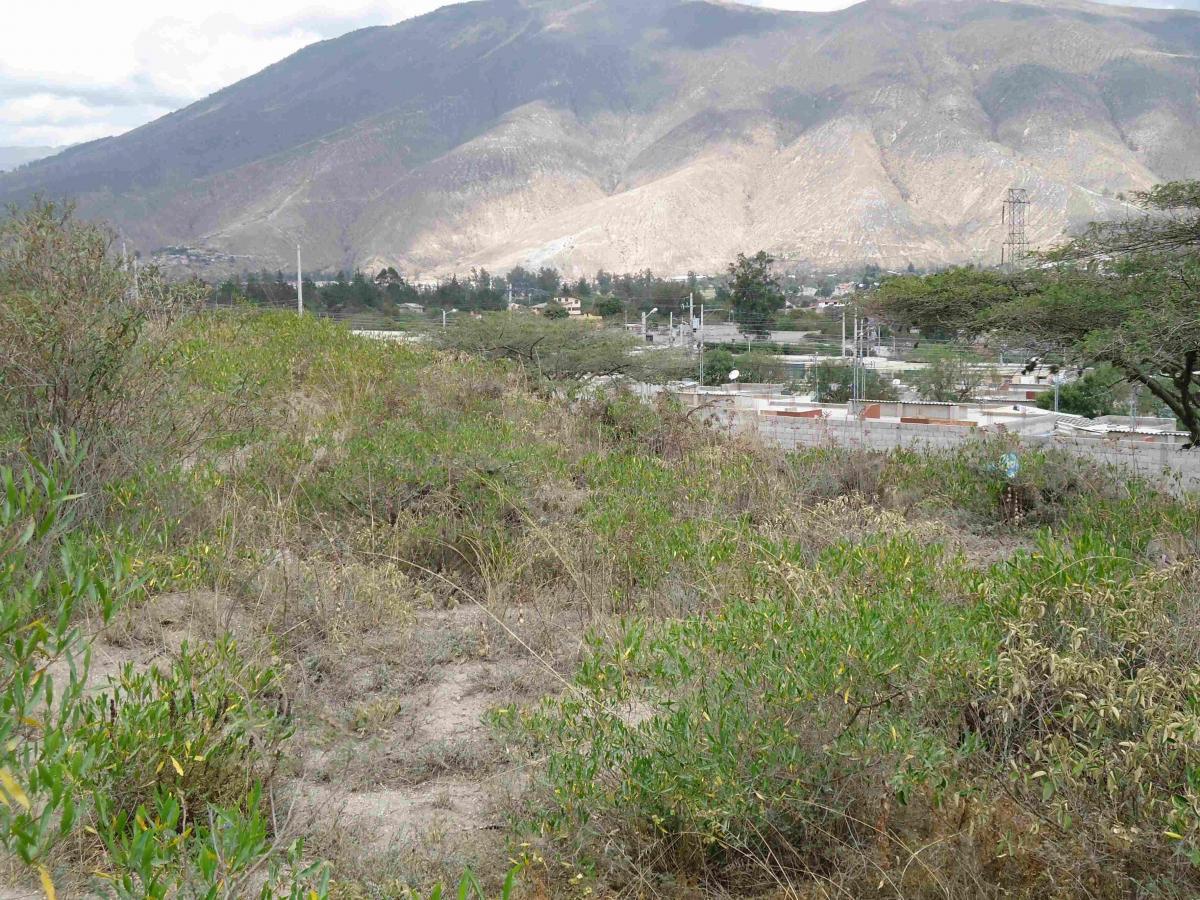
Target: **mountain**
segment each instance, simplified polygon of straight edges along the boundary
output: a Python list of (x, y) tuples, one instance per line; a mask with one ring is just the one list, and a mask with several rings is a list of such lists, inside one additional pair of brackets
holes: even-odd
[(0, 146), (0, 173), (31, 162), (50, 156), (60, 151), (63, 147), (47, 146), (30, 147), (16, 146)]
[(83, 213), (108, 217), (142, 249), (188, 246), (243, 265), (288, 266), (301, 241), (307, 269), (392, 265), (413, 274), (553, 263), (572, 273), (650, 268), (663, 273), (718, 270), (737, 252), (764, 248), (798, 264), (825, 266), (873, 261), (890, 267), (999, 260), (1001, 198), (1010, 185), (1029, 189), (1029, 238), (1036, 247), (1089, 219), (1128, 213), (1116, 194), (1167, 179), (1200, 176), (1200, 13), (1126, 8), (1068, 0), (870, 0), (834, 13), (799, 13), (693, 0), (481, 0), (315, 44), (222, 91), (122, 136), (84, 144), (0, 177), (0, 200), (19, 200), (35, 193), (78, 196)]

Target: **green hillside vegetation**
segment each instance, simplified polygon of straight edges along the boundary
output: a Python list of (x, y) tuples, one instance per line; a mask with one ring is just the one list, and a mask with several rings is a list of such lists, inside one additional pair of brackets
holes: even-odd
[(4, 226), (0, 278), (0, 881), (33, 892), (141, 897), (429, 897), (438, 882), (461, 883), (460, 897), (1188, 897), (1200, 890), (1200, 501), (1053, 453), (1020, 449), (1020, 475), (1006, 481), (999, 460), (1014, 445), (987, 441), (948, 455), (817, 449), (789, 455), (732, 437), (668, 401), (649, 406), (616, 387), (600, 390), (462, 332), (460, 346), (362, 340), (334, 323), (277, 311), (204, 310), (189, 290), (143, 273), (136, 296), (103, 231), (42, 206)]

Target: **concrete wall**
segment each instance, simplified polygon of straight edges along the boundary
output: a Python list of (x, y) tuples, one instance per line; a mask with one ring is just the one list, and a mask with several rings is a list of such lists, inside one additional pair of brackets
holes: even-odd
[[(811, 446), (836, 445), (882, 450), (902, 448), (925, 449), (951, 449), (982, 436), (980, 429), (933, 425), (906, 424), (874, 420), (826, 420), (780, 416), (739, 409), (721, 397), (722, 402), (705, 405), (704, 416), (715, 426), (735, 433), (756, 435), (759, 439), (787, 450)], [(1025, 446), (1059, 448), (1101, 464), (1113, 465), (1179, 490), (1190, 491), (1200, 490), (1200, 451), (1184, 451), (1165, 443), (1137, 443), (1051, 434), (1047, 435), (1017, 435)]]

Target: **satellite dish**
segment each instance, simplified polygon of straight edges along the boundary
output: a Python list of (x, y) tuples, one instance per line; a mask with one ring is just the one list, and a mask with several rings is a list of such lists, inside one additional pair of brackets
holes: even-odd
[(735, 381), (739, 378), (740, 374), (739, 369), (734, 369), (729, 372), (728, 377), (730, 381)]

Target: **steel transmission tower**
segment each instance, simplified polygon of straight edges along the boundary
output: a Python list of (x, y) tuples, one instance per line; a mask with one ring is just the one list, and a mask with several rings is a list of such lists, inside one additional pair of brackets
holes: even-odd
[(1001, 266), (1013, 270), (1023, 264), (1029, 253), (1025, 228), (1028, 199), (1027, 190), (1023, 188), (1009, 188), (1002, 206), (1002, 224), (1007, 226), (1006, 238), (1002, 246)]

